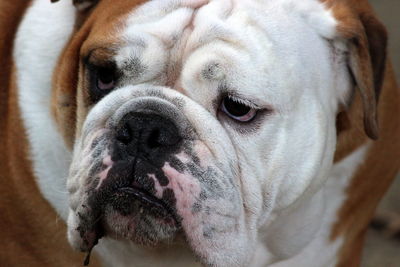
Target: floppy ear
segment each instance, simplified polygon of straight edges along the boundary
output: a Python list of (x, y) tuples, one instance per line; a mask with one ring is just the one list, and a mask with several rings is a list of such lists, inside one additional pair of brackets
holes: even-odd
[[(86, 11), (88, 10), (98, 2), (98, 0), (73, 0), (73, 3), (75, 7), (76, 7), (78, 11)], [(53, 3), (60, 1), (61, 0), (51, 0), (52, 4)]]
[(364, 114), (364, 126), (366, 134), (372, 139), (378, 139), (378, 125), (377, 106), (380, 93), (383, 84), (386, 61), (387, 33), (384, 26), (378, 20), (373, 13), (372, 9), (366, 1), (360, 1), (362, 4), (357, 1), (347, 1), (346, 12), (340, 12), (338, 31), (348, 42), (348, 66), (362, 99)]

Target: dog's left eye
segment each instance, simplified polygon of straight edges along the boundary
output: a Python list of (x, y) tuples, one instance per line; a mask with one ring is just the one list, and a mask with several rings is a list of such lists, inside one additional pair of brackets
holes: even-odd
[(257, 109), (251, 107), (229, 96), (227, 96), (222, 101), (220, 109), (227, 115), (231, 118), (237, 121), (244, 122), (249, 122), (255, 118), (257, 114)]

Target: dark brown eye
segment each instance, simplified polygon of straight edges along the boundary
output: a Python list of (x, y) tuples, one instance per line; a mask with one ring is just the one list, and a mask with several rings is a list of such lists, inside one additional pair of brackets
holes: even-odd
[(96, 102), (112, 91), (115, 87), (117, 82), (117, 73), (115, 67), (112, 65), (106, 67), (94, 66), (90, 66), (90, 95), (92, 102)]
[(97, 72), (97, 88), (100, 90), (110, 90), (114, 89), (115, 85), (115, 77), (114, 70), (107, 68), (99, 68)]
[(224, 98), (221, 104), (221, 108), (220, 109), (231, 118), (238, 121), (243, 122), (248, 122), (255, 118), (257, 114), (257, 109), (255, 109), (232, 98), (228, 96)]

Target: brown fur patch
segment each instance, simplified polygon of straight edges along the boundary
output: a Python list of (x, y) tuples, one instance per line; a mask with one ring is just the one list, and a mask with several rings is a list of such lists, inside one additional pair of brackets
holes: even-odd
[[(371, 8), (367, 1), (346, 0), (324, 1), (332, 10), (335, 17), (339, 22), (338, 31), (341, 36), (348, 39), (352, 47), (351, 52), (356, 54), (354, 65), (352, 66), (356, 83), (368, 91), (366, 96), (364, 92), (357, 92), (351, 105), (348, 110), (338, 116), (338, 141), (335, 162), (339, 161), (368, 141), (363, 129), (363, 119), (366, 132), (373, 138), (377, 129), (372, 123), (376, 115), (380, 125), (379, 140), (372, 142), (364, 163), (360, 166), (347, 189), (347, 199), (338, 212), (338, 219), (331, 233), (331, 239), (334, 240), (340, 236), (344, 236), (344, 243), (339, 253), (338, 266), (359, 266), (362, 250), (365, 232), (377, 206), (380, 200), (390, 185), (400, 167), (400, 116), (400, 92), (397, 86), (390, 63), (385, 63), (386, 33), (383, 27), (375, 17)], [(373, 104), (380, 98), (377, 108), (377, 115), (373, 108)]]

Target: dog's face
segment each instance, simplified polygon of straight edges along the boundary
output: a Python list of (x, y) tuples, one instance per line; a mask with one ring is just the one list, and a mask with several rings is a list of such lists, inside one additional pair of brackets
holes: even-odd
[(339, 104), (350, 90), (350, 81), (341, 47), (327, 40), (333, 36), (336, 24), (332, 16), (316, 1), (248, 1), (207, 0), (167, 1), (123, 1), (113, 4), (111, 0), (101, 0), (89, 17), (81, 18), (81, 26), (63, 53), (54, 79), (53, 112), (66, 141), (73, 145), (73, 158), (67, 184), (70, 196), (69, 230), (68, 237), (73, 246), (84, 251), (90, 250), (102, 236), (130, 240), (138, 244), (155, 246), (175, 240), (184, 240), (204, 264), (232, 266), (248, 262), (252, 256), (260, 227), (269, 223), (274, 213), (312, 194), (322, 185), (331, 166), (336, 142), (335, 122)]

